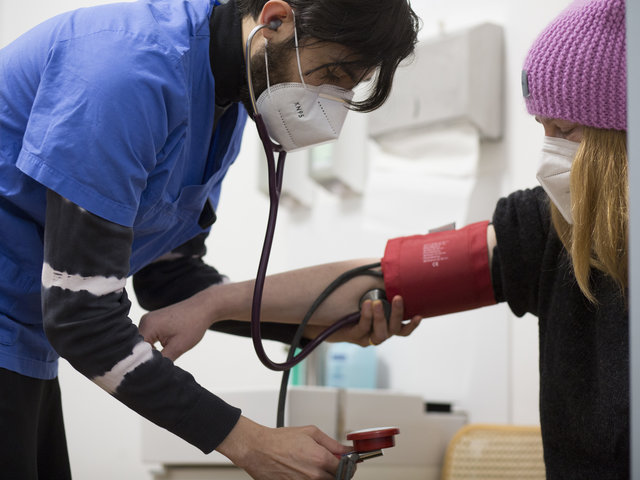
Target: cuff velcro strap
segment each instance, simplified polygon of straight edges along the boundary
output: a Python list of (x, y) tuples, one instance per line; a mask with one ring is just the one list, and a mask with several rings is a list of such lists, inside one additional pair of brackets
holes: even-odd
[(487, 229), (489, 222), (485, 221), (469, 225), (461, 229), (397, 238), (388, 241), (382, 261), (382, 268), (387, 298), (391, 299), (396, 295), (403, 296), (406, 319), (417, 315), (428, 317), (463, 311), (496, 303), (491, 281), (487, 243)]

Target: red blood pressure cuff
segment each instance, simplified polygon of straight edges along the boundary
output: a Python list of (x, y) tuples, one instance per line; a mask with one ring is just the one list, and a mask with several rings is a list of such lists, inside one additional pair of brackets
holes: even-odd
[(406, 319), (418, 315), (428, 317), (463, 311), (496, 303), (491, 280), (487, 242), (487, 229), (489, 221), (469, 225), (461, 229), (391, 239), (387, 243), (382, 264), (386, 294), (390, 300), (396, 295), (403, 296)]

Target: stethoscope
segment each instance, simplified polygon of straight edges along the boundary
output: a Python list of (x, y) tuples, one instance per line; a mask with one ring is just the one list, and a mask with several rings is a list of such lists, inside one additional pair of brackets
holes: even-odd
[[(328, 285), (311, 306), (295, 332), (286, 361), (279, 363), (272, 361), (264, 350), (261, 333), (260, 316), (262, 297), (270, 253), (273, 241), (283, 177), (286, 154), (282, 146), (272, 141), (262, 117), (257, 108), (251, 70), (251, 44), (256, 33), (265, 27), (276, 31), (283, 22), (277, 19), (265, 24), (260, 24), (251, 31), (246, 42), (245, 62), (248, 87), (254, 121), (266, 155), (270, 205), (267, 226), (254, 287), (251, 317), (251, 334), (254, 348), (259, 359), (269, 369), (283, 372), (278, 404), (277, 427), (284, 426), (284, 408), (290, 369), (306, 358), (317, 346), (331, 335), (345, 326), (357, 323), (360, 317), (359, 311), (347, 315), (329, 327), (295, 354), (305, 328), (314, 312), (329, 295), (339, 287), (356, 276), (365, 275), (382, 277), (382, 273), (374, 269), (380, 267), (380, 262), (354, 268), (345, 272)], [(335, 479), (350, 479), (355, 471), (356, 464), (366, 459), (382, 455), (382, 449), (394, 446), (393, 436), (400, 432), (395, 426), (351, 432), (346, 438), (354, 441), (354, 451), (341, 457)], [(386, 299), (382, 290), (376, 289), (365, 293), (360, 303), (367, 299)], [(278, 152), (277, 163), (274, 156)]]
[[(267, 368), (277, 371), (288, 371), (307, 357), (318, 345), (335, 332), (346, 326), (357, 322), (360, 317), (360, 312), (355, 312), (346, 316), (329, 327), (307, 345), (296, 355), (291, 354), (287, 360), (281, 363), (273, 362), (265, 352), (262, 342), (260, 322), (260, 312), (265, 278), (274, 235), (283, 177), (286, 154), (282, 146), (273, 142), (270, 137), (267, 128), (261, 115), (258, 111), (252, 82), (251, 61), (251, 44), (256, 33), (265, 27), (275, 30), (282, 24), (282, 20), (274, 20), (269, 23), (256, 26), (250, 33), (246, 42), (246, 71), (249, 94), (253, 111), (253, 116), (266, 157), (267, 161), (268, 182), (270, 203), (267, 227), (253, 293), (251, 320), (251, 331), (254, 348), (260, 360)], [(310, 317), (324, 300), (337, 288), (352, 278), (361, 275), (381, 276), (380, 272), (372, 271), (381, 265), (377, 263), (356, 268), (346, 272), (329, 285), (312, 305), (297, 330), (290, 353), (295, 351)], [(274, 156), (278, 151), (278, 158), (277, 163)]]

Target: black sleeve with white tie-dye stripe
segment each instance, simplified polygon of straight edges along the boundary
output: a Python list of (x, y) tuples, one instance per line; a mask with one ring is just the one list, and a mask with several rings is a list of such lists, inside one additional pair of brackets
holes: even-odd
[(46, 334), (54, 349), (75, 368), (119, 400), (149, 420), (170, 431), (207, 453), (211, 452), (227, 435), (237, 422), (241, 411), (229, 405), (199, 385), (189, 373), (176, 366), (145, 342), (128, 316), (130, 305), (125, 288), (133, 237), (132, 229), (109, 222), (88, 212), (49, 190), (47, 197), (47, 209), (44, 240), (44, 260), (42, 281), (43, 320)]

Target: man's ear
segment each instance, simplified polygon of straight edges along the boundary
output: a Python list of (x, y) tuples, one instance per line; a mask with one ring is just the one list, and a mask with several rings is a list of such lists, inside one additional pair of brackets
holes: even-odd
[(265, 28), (261, 30), (264, 37), (269, 41), (281, 42), (290, 38), (294, 32), (294, 18), (291, 6), (286, 1), (280, 0), (270, 0), (265, 3), (259, 16), (259, 23), (264, 24), (271, 25), (278, 28)]

